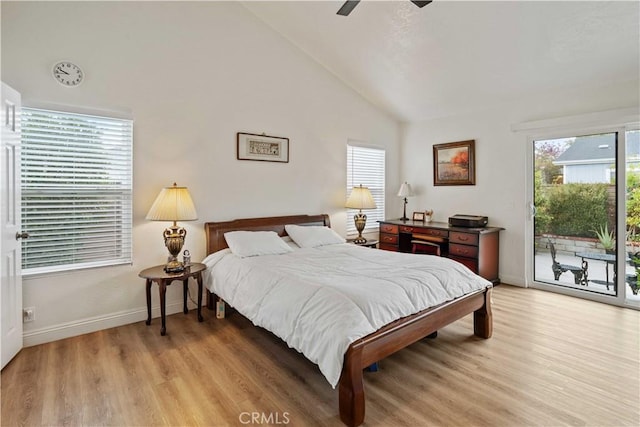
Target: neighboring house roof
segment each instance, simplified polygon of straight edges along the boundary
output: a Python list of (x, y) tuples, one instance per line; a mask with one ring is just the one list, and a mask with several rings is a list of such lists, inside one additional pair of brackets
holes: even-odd
[[(606, 163), (613, 162), (615, 158), (615, 134), (603, 134), (588, 136), (576, 137), (575, 142), (556, 159), (553, 163), (557, 165), (597, 163)], [(627, 138), (627, 158), (635, 157), (636, 158), (640, 157), (640, 132), (631, 132), (626, 134)]]

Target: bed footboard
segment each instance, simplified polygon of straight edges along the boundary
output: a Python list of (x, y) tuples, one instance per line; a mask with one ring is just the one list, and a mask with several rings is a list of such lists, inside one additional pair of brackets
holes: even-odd
[(492, 290), (490, 287), (484, 294), (484, 303), (482, 307), (474, 311), (474, 335), (486, 339), (491, 338), (493, 330), (492, 307), (491, 306), (492, 302), (491, 298)]
[(363, 369), (368, 366), (429, 335), (441, 328), (473, 312), (474, 316), (474, 335), (483, 338), (489, 338), (492, 332), (491, 287), (455, 300), (428, 309), (396, 321), (373, 333), (354, 342), (347, 351), (339, 384), (339, 408), (340, 418), (347, 426), (357, 426), (363, 423), (365, 412), (365, 403), (363, 379)]

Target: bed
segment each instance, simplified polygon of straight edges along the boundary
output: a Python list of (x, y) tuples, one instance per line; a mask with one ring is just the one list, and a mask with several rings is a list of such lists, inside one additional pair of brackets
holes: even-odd
[[(434, 334), (441, 328), (473, 312), (474, 335), (483, 338), (488, 338), (492, 335), (491, 284), (479, 278), (482, 287), (465, 293), (452, 299), (396, 319), (350, 342), (343, 354), (338, 375), (337, 387), (339, 391), (339, 417), (346, 425), (355, 426), (363, 424), (365, 413), (365, 401), (363, 381), (363, 369), (419, 340)], [(274, 231), (280, 236), (287, 236), (285, 225), (318, 226), (330, 227), (330, 220), (328, 215), (300, 215), (244, 219), (222, 222), (205, 222), (207, 259), (234, 258), (226, 255), (229, 251), (224, 234), (233, 231)], [(399, 254), (360, 247), (346, 243), (332, 247), (319, 248), (318, 252), (325, 256), (355, 257), (359, 259), (374, 256), (378, 258), (406, 256), (409, 264), (417, 262), (419, 256), (421, 262), (429, 257), (432, 262), (451, 264), (442, 264), (453, 270), (460, 269), (455, 262), (425, 255)], [(233, 296), (220, 295), (226, 291), (212, 285), (206, 281), (207, 291), (207, 307), (213, 309), (216, 299), (220, 298), (228, 302)], [(475, 281), (476, 277), (470, 277), (469, 281)], [(304, 353), (311, 361), (317, 362)], [(290, 347), (296, 347), (287, 341)], [(235, 307), (243, 315), (243, 311)]]

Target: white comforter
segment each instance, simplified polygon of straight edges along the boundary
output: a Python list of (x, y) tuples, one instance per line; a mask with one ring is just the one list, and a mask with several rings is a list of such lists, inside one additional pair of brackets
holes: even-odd
[(322, 373), (334, 388), (339, 381), (345, 352), (351, 343), (395, 320), (474, 291), (492, 286), (490, 282), (476, 275), (460, 263), (444, 258), (434, 256), (397, 253), (361, 247), (350, 244), (338, 244), (313, 248), (299, 249), (287, 254), (239, 258), (226, 249), (209, 256), (203, 261), (208, 267), (205, 277), (205, 283), (209, 290), (222, 298), (255, 324), (272, 332), (319, 366)]

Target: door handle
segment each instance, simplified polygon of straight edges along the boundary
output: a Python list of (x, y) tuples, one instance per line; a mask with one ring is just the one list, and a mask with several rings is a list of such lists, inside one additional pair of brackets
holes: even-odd
[(21, 232), (16, 232), (16, 236), (15, 234), (16, 240), (22, 239), (26, 239), (30, 236), (28, 232), (24, 232), (20, 233)]

